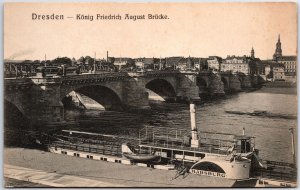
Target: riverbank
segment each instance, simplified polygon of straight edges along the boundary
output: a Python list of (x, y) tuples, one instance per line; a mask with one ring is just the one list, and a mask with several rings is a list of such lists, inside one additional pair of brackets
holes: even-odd
[(297, 88), (295, 87), (277, 87), (265, 86), (255, 92), (262, 93), (267, 93), (282, 94), (288, 94), (297, 95)]
[(4, 177), (4, 182), (5, 182), (4, 186), (7, 188), (25, 188), (23, 187), (28, 188), (42, 188), (40, 187), (46, 188), (46, 187), (50, 188), (52, 186), (49, 186), (37, 183), (30, 182), (21, 180), (16, 180), (18, 179)]
[[(185, 177), (181, 176), (175, 179), (176, 171), (174, 170), (169, 171), (147, 168), (131, 165), (124, 165), (120, 164), (74, 157), (31, 149), (17, 148), (4, 148), (4, 177), (16, 178), (28, 182), (32, 182), (50, 186), (63, 187), (67, 184), (74, 184), (67, 187), (86, 187), (87, 185), (83, 181), (88, 181), (89, 187), (232, 187), (235, 183), (235, 181), (222, 178), (218, 178), (203, 176), (199, 176), (191, 174)], [(83, 184), (79, 184), (81, 180)]]
[(276, 88), (295, 88), (297, 87), (297, 83), (295, 82), (279, 81), (272, 81), (274, 82), (269, 82), (265, 83), (266, 88), (267, 87)]

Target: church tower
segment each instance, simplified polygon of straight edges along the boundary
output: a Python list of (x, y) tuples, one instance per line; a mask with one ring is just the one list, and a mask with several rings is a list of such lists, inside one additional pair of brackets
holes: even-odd
[(252, 46), (251, 54), (251, 58), (254, 59), (255, 57), (255, 53), (253, 48)]
[(280, 38), (280, 34), (278, 37), (278, 42), (276, 44), (276, 48), (275, 52), (273, 56), (273, 60), (277, 60), (282, 57), (282, 52)]

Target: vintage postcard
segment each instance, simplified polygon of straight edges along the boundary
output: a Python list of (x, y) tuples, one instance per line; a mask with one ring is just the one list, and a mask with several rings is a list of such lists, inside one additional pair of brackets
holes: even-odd
[(183, 187), (297, 187), (297, 181), (297, 27), (297, 4), (292, 2), (220, 3), (177, 3), (173, 2), (147, 3), (117, 3), (107, 2), (79, 3), (5, 2), (4, 7), (4, 139), (4, 187)]

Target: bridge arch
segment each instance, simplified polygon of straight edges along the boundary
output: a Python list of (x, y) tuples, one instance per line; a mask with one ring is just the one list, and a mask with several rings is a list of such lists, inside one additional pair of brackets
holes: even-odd
[[(105, 85), (101, 84), (94, 84), (92, 85), (78, 86), (67, 90), (63, 95), (62, 100), (62, 101), (65, 107), (67, 105), (71, 102), (75, 100), (79, 102), (83, 107), (87, 107), (87, 105), (92, 105), (94, 100), (95, 101), (101, 105), (106, 110), (121, 110), (123, 109), (123, 105), (121, 100), (121, 96), (113, 89)], [(74, 91), (76, 93), (70, 93)]]
[(9, 100), (5, 98), (4, 99), (4, 126), (15, 127), (20, 128), (25, 127), (29, 127), (27, 126), (29, 122), (29, 121), (27, 117), (24, 113), (22, 109), (17, 106), (16, 104)]
[(240, 76), (237, 77), (240, 82), (241, 84), (243, 80), (242, 77), (238, 77)]
[(205, 77), (199, 77), (199, 75), (196, 79), (196, 84), (199, 88), (199, 92), (202, 93), (206, 92), (208, 87), (209, 86), (208, 81)]
[(221, 77), (221, 81), (223, 82), (224, 88), (225, 91), (229, 90), (229, 80), (224, 77)]
[(162, 98), (164, 101), (168, 101), (173, 100), (176, 98), (176, 91), (174, 85), (169, 81), (165, 79), (157, 78), (146, 82), (145, 87), (147, 89), (151, 91), (148, 93), (152, 93), (154, 94), (149, 94), (149, 98), (152, 99), (156, 99), (158, 100)]
[(198, 77), (197, 76), (196, 81), (197, 86), (202, 87), (208, 87), (208, 83), (207, 79), (206, 79), (203, 77)]

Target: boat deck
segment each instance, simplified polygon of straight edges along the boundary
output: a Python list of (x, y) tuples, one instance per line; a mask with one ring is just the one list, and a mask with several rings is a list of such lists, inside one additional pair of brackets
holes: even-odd
[[(172, 150), (207, 153), (224, 155), (229, 154), (229, 150), (235, 145), (236, 150), (241, 150), (241, 145), (237, 144), (238, 140), (243, 139), (241, 138), (248, 139), (253, 139), (255, 138), (243, 135), (241, 136), (227, 133), (223, 133), (204, 131), (198, 131), (200, 146), (199, 148), (195, 148), (191, 147), (190, 140), (191, 131), (188, 129), (166, 128), (162, 127), (157, 127), (147, 126), (139, 131), (139, 146), (144, 147)], [(255, 147), (252, 143), (250, 147)]]
[[(219, 133), (201, 133), (202, 137), (200, 148), (193, 148), (186, 144), (185, 134), (183, 129), (181, 131), (171, 129), (173, 133), (161, 133), (162, 131), (156, 129), (150, 130), (147, 127), (147, 133), (140, 133), (140, 138), (135, 139), (110, 135), (92, 134), (87, 134), (83, 131), (80, 135), (75, 133), (67, 135), (56, 135), (57, 141), (52, 141), (51, 146), (72, 150), (113, 156), (118, 157), (122, 156), (121, 144), (127, 142), (132, 142), (136, 148), (140, 147), (141, 150), (152, 151), (157, 151), (158, 150), (171, 153), (171, 155), (164, 156), (168, 158), (176, 158), (176, 154), (179, 155), (186, 156), (188, 160), (193, 160), (202, 156), (206, 153), (215, 154), (225, 158), (228, 154), (228, 150), (230, 144), (235, 142), (235, 135)], [(251, 173), (252, 177), (265, 180), (286, 181), (297, 182), (297, 170), (294, 164), (271, 161), (263, 161), (264, 165), (267, 166), (266, 169), (261, 169)], [(212, 137), (218, 137), (213, 139)]]
[(144, 147), (158, 149), (174, 151), (190, 152), (205, 153), (217, 154), (224, 155), (228, 155), (228, 148), (223, 149), (207, 144), (202, 144), (202, 146), (198, 148), (193, 148), (188, 146), (172, 144), (158, 143), (152, 143), (142, 142), (140, 145), (140, 147)]

